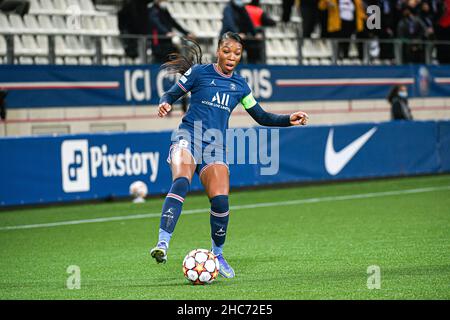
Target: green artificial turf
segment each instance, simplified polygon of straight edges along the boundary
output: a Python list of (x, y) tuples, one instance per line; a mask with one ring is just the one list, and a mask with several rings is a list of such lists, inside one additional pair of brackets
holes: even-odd
[[(236, 192), (230, 195), (231, 214), (224, 255), (237, 273), (234, 279), (221, 278), (207, 286), (192, 286), (183, 277), (181, 266), (184, 255), (194, 248), (210, 248), (209, 203), (205, 195), (190, 195), (183, 206), (187, 213), (181, 216), (170, 245), (168, 264), (158, 265), (150, 258), (149, 249), (156, 244), (159, 222), (158, 213), (161, 208), (163, 199), (150, 199), (144, 205), (125, 202), (38, 208), (0, 212), (0, 299), (312, 299), (450, 299), (450, 175), (409, 178)], [(115, 221), (6, 230), (6, 226), (30, 225), (66, 221), (75, 221), (113, 216), (120, 217)], [(80, 289), (68, 289), (66, 283), (69, 276), (66, 269), (72, 265), (78, 266), (81, 272)], [(381, 289), (368, 289), (369, 266), (380, 267)], [(119, 218), (137, 214), (154, 214), (147, 217), (126, 220)], [(290, 200), (309, 200), (285, 203)], [(195, 213), (194, 209), (206, 209)], [(365, 194), (357, 199), (356, 194)]]

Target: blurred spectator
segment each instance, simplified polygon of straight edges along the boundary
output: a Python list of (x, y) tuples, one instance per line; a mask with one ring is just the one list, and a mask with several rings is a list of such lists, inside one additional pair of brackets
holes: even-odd
[(301, 0), (282, 0), (282, 16), (281, 18), (282, 22), (289, 22), (291, 17), (292, 9), (294, 2), (298, 8), (298, 2)]
[(317, 3), (317, 0), (302, 0), (300, 3), (300, 12), (302, 19), (303, 38), (310, 38), (316, 26), (320, 21), (319, 11)]
[(438, 11), (441, 13), (436, 28), (436, 36), (437, 40), (442, 41), (447, 41), (447, 44), (441, 44), (443, 43), (437, 45), (437, 57), (439, 62), (443, 64), (450, 64), (450, 0), (444, 0), (440, 3)]
[(162, 63), (167, 62), (169, 54), (179, 52), (178, 48), (173, 42), (177, 43), (177, 39), (173, 30), (174, 28), (189, 38), (194, 38), (193, 34), (183, 28), (171, 15), (167, 8), (167, 0), (154, 0), (154, 3), (149, 12), (150, 28), (152, 38), (151, 43), (153, 59), (153, 63)]
[(417, 16), (412, 13), (417, 11), (417, 5), (415, 0), (411, 0), (402, 8), (403, 17), (398, 24), (397, 29), (397, 37), (407, 42), (402, 45), (402, 49), (403, 63), (425, 63), (425, 52), (423, 43), (420, 42), (427, 38), (426, 27), (423, 21)]
[[(173, 30), (176, 29), (184, 35), (191, 39), (195, 39), (195, 35), (184, 29), (172, 16), (168, 10), (167, 5), (167, 0), (154, 0), (154, 4), (150, 7), (149, 18), (150, 22), (152, 55), (153, 57), (153, 63), (161, 64), (166, 62), (170, 59), (170, 55), (173, 54), (180, 53), (180, 46), (181, 39), (177, 37)], [(186, 95), (181, 98), (181, 104), (182, 112), (185, 113), (188, 107), (188, 100)]]
[(395, 56), (394, 55), (394, 46), (393, 42), (388, 42), (394, 40), (395, 37), (396, 23), (395, 17), (396, 13), (396, 8), (395, 4), (397, 0), (373, 0), (371, 1), (367, 1), (367, 6), (374, 5), (378, 6), (381, 11), (381, 19), (380, 17), (381, 29), (379, 30), (373, 30), (374, 34), (381, 40), (379, 46), (380, 51), (379, 56), (380, 59), (389, 60), (393, 60)]
[(28, 0), (0, 0), (0, 11), (7, 13), (11, 13), (18, 14), (22, 16), (28, 13), (29, 12), (30, 4)]
[(260, 0), (253, 0), (249, 3), (245, 7), (254, 26), (256, 30), (256, 32), (261, 32), (264, 26), (274, 26), (276, 25), (276, 21), (271, 18), (260, 6)]
[[(255, 28), (242, 0), (231, 0), (225, 7), (223, 13), (222, 28), (220, 34), (220, 36), (226, 32), (230, 31), (233, 32), (238, 33), (244, 42), (244, 48), (247, 53), (247, 63), (255, 63), (255, 59), (257, 60), (259, 58), (257, 54), (255, 54), (255, 50), (258, 50), (257, 43), (257, 33)], [(261, 37), (259, 34), (258, 38), (261, 39)]]
[[(148, 6), (154, 0), (125, 0), (122, 6), (118, 13), (118, 23), (121, 36), (122, 35), (144, 35), (148, 36), (149, 28), (149, 21)], [(138, 38), (125, 37), (121, 38), (124, 49), (127, 56), (134, 59), (134, 58), (138, 57)]]
[(8, 95), (8, 91), (5, 90), (0, 88), (0, 118), (1, 120), (5, 120), (6, 118), (6, 96)]
[(434, 15), (428, 2), (425, 1), (420, 4), (420, 7), (419, 16), (424, 23), (426, 27), (426, 37), (429, 39), (434, 39), (435, 35), (435, 30), (434, 32), (436, 22), (435, 19), (436, 16)]
[(387, 98), (387, 99), (391, 105), (391, 120), (413, 120), (412, 114), (410, 109), (408, 105), (408, 91), (406, 86), (402, 85), (395, 85), (391, 90)]
[(252, 22), (255, 29), (256, 35), (256, 39), (247, 42), (247, 59), (249, 63), (265, 63), (265, 51), (264, 32), (263, 27), (270, 26), (275, 26), (276, 22), (260, 7), (260, 0), (252, 0), (245, 8)]
[[(328, 19), (327, 30), (330, 37), (335, 38), (350, 39), (354, 33), (360, 33), (364, 31), (365, 21), (366, 17), (365, 10), (362, 0), (319, 0), (319, 10), (328, 10)], [(350, 41), (345, 42), (339, 42), (338, 49), (338, 58), (347, 58), (349, 54), (348, 52), (350, 43)]]

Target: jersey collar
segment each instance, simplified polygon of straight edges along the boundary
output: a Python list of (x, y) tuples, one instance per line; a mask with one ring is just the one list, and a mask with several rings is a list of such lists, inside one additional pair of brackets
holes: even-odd
[(220, 70), (216, 64), (217, 63), (213, 63), (214, 70), (220, 75), (227, 78), (231, 78), (234, 72), (234, 71), (229, 75), (227, 75), (220, 71)]

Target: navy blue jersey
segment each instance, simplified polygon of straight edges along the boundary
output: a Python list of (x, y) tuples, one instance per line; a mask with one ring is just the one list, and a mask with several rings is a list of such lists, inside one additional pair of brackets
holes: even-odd
[(193, 132), (194, 128), (194, 121), (202, 121), (202, 131), (209, 129), (216, 129), (221, 131), (225, 135), (225, 131), (228, 127), (229, 118), (234, 108), (247, 97), (251, 97), (251, 90), (243, 77), (234, 72), (231, 76), (226, 75), (219, 71), (215, 64), (205, 64), (201, 65), (195, 65), (184, 74), (176, 84), (185, 92), (191, 92), (190, 106), (181, 123), (178, 129), (184, 129)]

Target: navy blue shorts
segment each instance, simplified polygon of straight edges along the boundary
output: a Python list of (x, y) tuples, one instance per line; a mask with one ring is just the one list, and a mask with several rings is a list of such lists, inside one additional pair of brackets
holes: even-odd
[(191, 154), (193, 163), (197, 164), (196, 165), (196, 171), (200, 178), (202, 174), (208, 167), (217, 164), (226, 166), (229, 173), (229, 168), (228, 164), (226, 160), (226, 150), (225, 146), (217, 146), (209, 144), (202, 142), (192, 143), (180, 136), (179, 139), (171, 144), (167, 161), (171, 165), (173, 154), (182, 149), (186, 150)]

